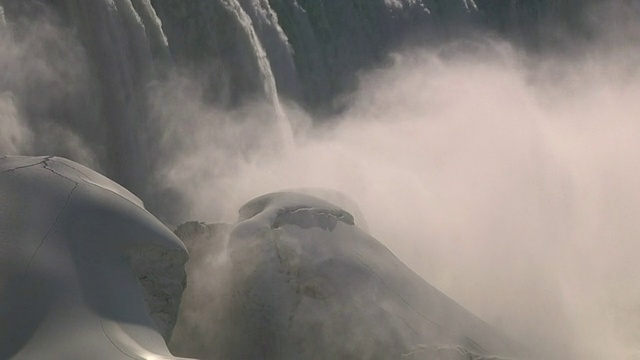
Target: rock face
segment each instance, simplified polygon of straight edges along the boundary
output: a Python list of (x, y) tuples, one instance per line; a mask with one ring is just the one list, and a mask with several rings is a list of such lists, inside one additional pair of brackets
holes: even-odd
[(188, 255), (182, 242), (145, 210), (141, 201), (127, 190), (90, 169), (65, 159), (52, 157), (1, 157), (0, 162), (0, 359), (173, 359), (163, 339), (171, 336), (186, 279), (184, 268)]
[(172, 343), (172, 350), (182, 355), (208, 359), (439, 359), (496, 359), (500, 356), (513, 356), (520, 351), (506, 338), (416, 275), (379, 242), (357, 227), (358, 220), (342, 209), (312, 196), (292, 193), (276, 193), (257, 198), (241, 208), (238, 222), (231, 228), (193, 223), (184, 225), (176, 231), (189, 244), (202, 250), (210, 248), (208, 257), (188, 266), (189, 275), (197, 273), (190, 281)]

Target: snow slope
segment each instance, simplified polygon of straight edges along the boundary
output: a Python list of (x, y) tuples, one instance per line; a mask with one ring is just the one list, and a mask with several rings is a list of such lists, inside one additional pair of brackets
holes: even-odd
[[(360, 229), (352, 215), (338, 207), (318, 198), (298, 193), (274, 193), (254, 199), (241, 208), (239, 221), (232, 227), (187, 223), (176, 231), (192, 249), (198, 249), (197, 265), (188, 264), (190, 282), (171, 346), (176, 353), (206, 359), (220, 358), (231, 359), (495, 359), (521, 352), (515, 344), (416, 275), (379, 242)], [(207, 249), (212, 249), (207, 257), (203, 253)]]
[(145, 209), (141, 201), (124, 188), (88, 168), (62, 158), (50, 157), (5, 157), (0, 157), (0, 359), (173, 359), (163, 339), (171, 336), (186, 278), (183, 266), (188, 257), (184, 244)]

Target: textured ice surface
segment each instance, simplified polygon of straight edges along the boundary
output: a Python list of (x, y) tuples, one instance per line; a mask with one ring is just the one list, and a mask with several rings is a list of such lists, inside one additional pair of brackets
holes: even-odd
[(145, 210), (141, 201), (127, 190), (94, 171), (65, 159), (53, 157), (1, 157), (0, 162), (0, 359), (172, 359), (162, 336), (169, 338), (176, 319), (180, 298), (186, 282), (184, 267), (188, 254), (181, 241)]
[(361, 230), (352, 215), (333, 204), (306, 194), (290, 193), (274, 193), (254, 199), (241, 208), (238, 222), (232, 228), (194, 223), (184, 225), (176, 232), (195, 248), (212, 250), (188, 268), (190, 279), (172, 345), (176, 353), (206, 359), (430, 359), (498, 359), (491, 356), (512, 356), (520, 351), (515, 344), (416, 275), (379, 242)]

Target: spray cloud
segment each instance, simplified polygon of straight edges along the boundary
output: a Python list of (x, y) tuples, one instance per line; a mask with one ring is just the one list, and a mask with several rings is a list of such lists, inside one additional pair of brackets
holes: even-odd
[(262, 135), (266, 131), (251, 120), (210, 128), (188, 128), (202, 138), (176, 157), (163, 176), (175, 187), (187, 190), (192, 218), (210, 222), (235, 222), (236, 210), (249, 199), (271, 191), (304, 187), (332, 188), (349, 195), (362, 210), (372, 233), (424, 278), (483, 319), (500, 327), (528, 346), (537, 349), (541, 358), (574, 359), (625, 358), (635, 351), (638, 320), (638, 272), (634, 254), (639, 250), (635, 238), (640, 229), (634, 218), (640, 207), (634, 185), (640, 178), (640, 165), (633, 155), (640, 150), (634, 137), (640, 129), (637, 100), (640, 92), (637, 64), (619, 53), (587, 49), (583, 58), (529, 58), (500, 41), (468, 45), (453, 44), (434, 50), (414, 50), (394, 55), (392, 66), (364, 75), (347, 111), (323, 125), (311, 125), (306, 114), (289, 106), (288, 118), (297, 119), (295, 149), (275, 151)]

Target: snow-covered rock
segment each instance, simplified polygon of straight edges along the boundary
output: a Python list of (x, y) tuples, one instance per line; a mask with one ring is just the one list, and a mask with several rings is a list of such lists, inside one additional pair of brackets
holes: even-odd
[(65, 159), (53, 157), (5, 157), (0, 158), (0, 359), (173, 359), (163, 339), (171, 336), (186, 279), (184, 264), (188, 257), (184, 244), (145, 209), (138, 198), (122, 187), (90, 169)]
[(337, 206), (310, 195), (295, 193), (274, 193), (254, 199), (241, 208), (238, 222), (231, 228), (193, 223), (184, 224), (177, 232), (188, 243), (210, 253), (193, 265), (188, 265), (190, 280), (171, 348), (178, 354), (206, 359), (427, 359), (496, 359), (521, 352), (518, 346), (416, 275), (379, 242), (357, 227), (358, 219)]

